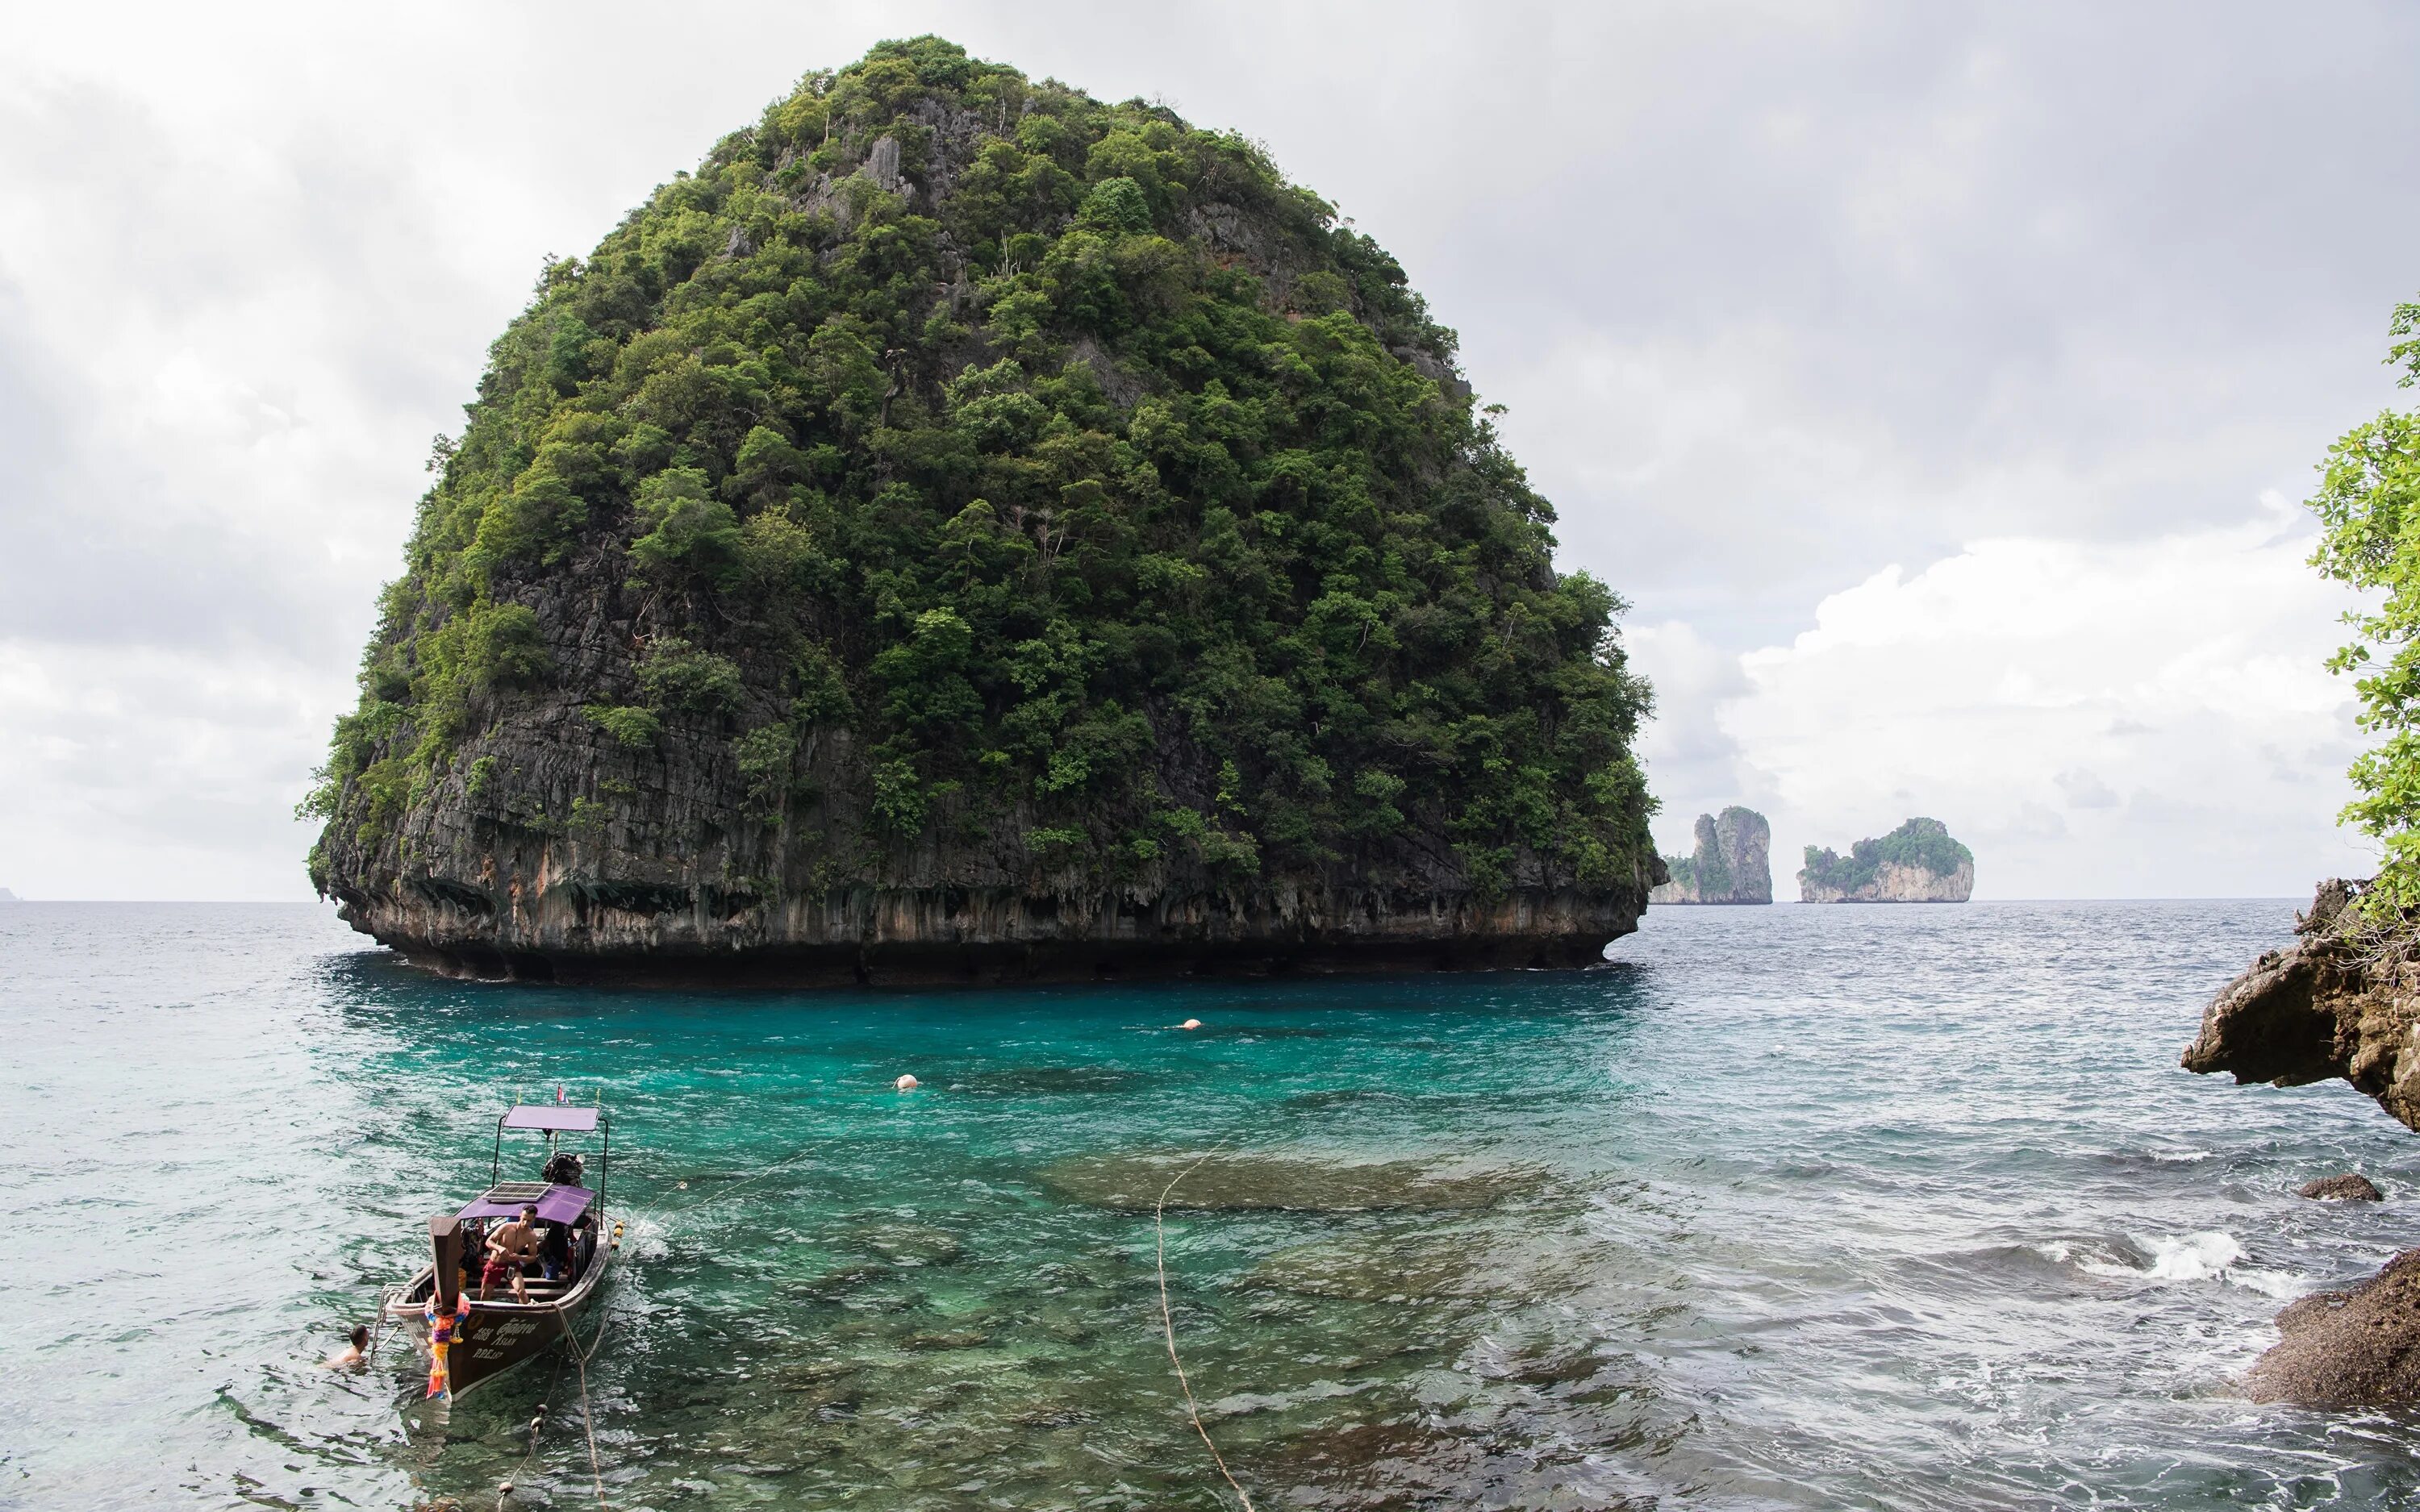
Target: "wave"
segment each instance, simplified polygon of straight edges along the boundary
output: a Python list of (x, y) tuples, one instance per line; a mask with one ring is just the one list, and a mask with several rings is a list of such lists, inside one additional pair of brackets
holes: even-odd
[(2153, 1284), (2170, 1284), (2217, 1280), (2285, 1301), (2309, 1290), (2308, 1281), (2293, 1273), (2243, 1265), (2244, 1252), (2240, 1242), (2225, 1231), (2205, 1230), (2180, 1236), (2137, 1236), (2122, 1246), (2079, 1246), (2058, 1240), (2033, 1247), (2052, 1260), (2092, 1275)]

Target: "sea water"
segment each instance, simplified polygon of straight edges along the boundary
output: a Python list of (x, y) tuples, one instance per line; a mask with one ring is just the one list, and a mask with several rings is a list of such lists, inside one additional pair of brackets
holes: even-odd
[[(417, 973), (305, 906), (0, 904), (0, 1505), (494, 1506), (596, 1504), (587, 1434), (610, 1506), (1206, 1507), (1236, 1504), (1189, 1419), (1164, 1338), (1152, 1199), (1183, 1170), (1164, 1227), (1168, 1315), (1208, 1434), (1258, 1507), (2360, 1507), (2420, 1498), (2420, 1416), (2252, 1405), (2231, 1390), (2287, 1299), (2365, 1275), (2420, 1231), (2420, 1143), (2344, 1086), (2244, 1089), (2176, 1068), (2206, 998), (2256, 953), (2289, 938), (2290, 904), (2259, 902), (1660, 909), (1590, 972), (814, 995), (621, 993), (453, 983)], [(427, 1219), (486, 1183), (498, 1110), (561, 1088), (612, 1112), (611, 1203), (628, 1227), (585, 1375), (557, 1352), (454, 1404), (423, 1403), (419, 1363), (391, 1336), (368, 1371), (319, 1363), (424, 1255)], [(2342, 1169), (2368, 1171), (2391, 1196), (2384, 1206), (2303, 1201), (2295, 1185)]]

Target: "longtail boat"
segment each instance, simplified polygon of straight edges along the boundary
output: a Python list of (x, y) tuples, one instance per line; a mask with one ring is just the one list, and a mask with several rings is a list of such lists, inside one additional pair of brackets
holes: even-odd
[[(600, 1106), (515, 1105), (498, 1119), (489, 1188), (458, 1209), (428, 1219), (429, 1260), (411, 1279), (387, 1291), (383, 1311), (388, 1321), (414, 1334), (430, 1361), (428, 1396), (457, 1397), (561, 1343), (579, 1349), (580, 1321), (597, 1303), (619, 1237), (606, 1228), (605, 1196), (610, 1159), (610, 1120)], [(539, 1261), (522, 1276), (522, 1301), (507, 1279), (482, 1288), (487, 1236), (519, 1218), (525, 1207), (535, 1208)], [(506, 1132), (544, 1134), (547, 1148), (538, 1180), (504, 1180), (501, 1164)], [(597, 1135), (597, 1187), (584, 1187), (584, 1156), (558, 1143), (566, 1135)]]

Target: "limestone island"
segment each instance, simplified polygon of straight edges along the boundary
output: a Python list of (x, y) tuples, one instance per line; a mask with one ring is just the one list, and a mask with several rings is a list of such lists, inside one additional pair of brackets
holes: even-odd
[(1699, 815), (1695, 825), (1696, 847), (1692, 856), (1666, 857), (1665, 864), (1671, 880), (1652, 889), (1650, 904), (1769, 904), (1774, 901), (1770, 864), (1770, 826), (1764, 816), (1736, 804), (1714, 815)]
[(638, 206), (586, 257), (548, 261), (528, 306), (495, 341), (459, 438), (440, 440), (408, 547), (307, 810), (325, 820), (309, 872), (354, 928), (440, 971), (516, 980), (881, 983), (1206, 970), (1573, 966), (1595, 962), (1664, 879), (1633, 741), (1649, 692), (1626, 661), (1608, 585), (1552, 567), (1553, 518), (1456, 371), (1456, 346), (1390, 255), (1236, 132), (1202, 130), (1143, 100), (1110, 105), (923, 37), (813, 75)]
[(1803, 903), (1964, 903), (1970, 900), (1974, 885), (1974, 857), (1968, 847), (1953, 839), (1940, 821), (1913, 817), (1882, 838), (1857, 840), (1845, 858), (1829, 849), (1807, 845), (1798, 879)]

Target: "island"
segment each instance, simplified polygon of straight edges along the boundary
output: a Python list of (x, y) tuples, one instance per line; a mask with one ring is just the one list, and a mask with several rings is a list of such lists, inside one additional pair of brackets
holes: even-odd
[(1807, 845), (1798, 879), (1803, 903), (1964, 903), (1970, 900), (1974, 885), (1974, 856), (1967, 847), (1951, 837), (1942, 821), (1914, 817), (1881, 838), (1857, 840), (1845, 858), (1830, 849)]
[(850, 67), (813, 75), (643, 202), (585, 257), (548, 261), (525, 310), (496, 339), (460, 436), (439, 439), (411, 538), (305, 812), (322, 821), (309, 875), (354, 928), (442, 972), (519, 980), (875, 984), (1206, 970), (1577, 966), (1597, 961), (1664, 879), (1634, 742), (1650, 693), (1626, 658), (1610, 586), (1553, 565), (1553, 518), (1457, 369), (1455, 344), (1389, 255), (1237, 132), (1203, 130), (1142, 99), (1111, 105), (928, 38), (880, 44)]
[(1650, 904), (1771, 904), (1773, 897), (1770, 859), (1770, 825), (1762, 814), (1738, 805), (1725, 808), (1718, 815), (1702, 814), (1696, 820), (1694, 854), (1664, 858), (1670, 880), (1653, 888), (1649, 896)]

